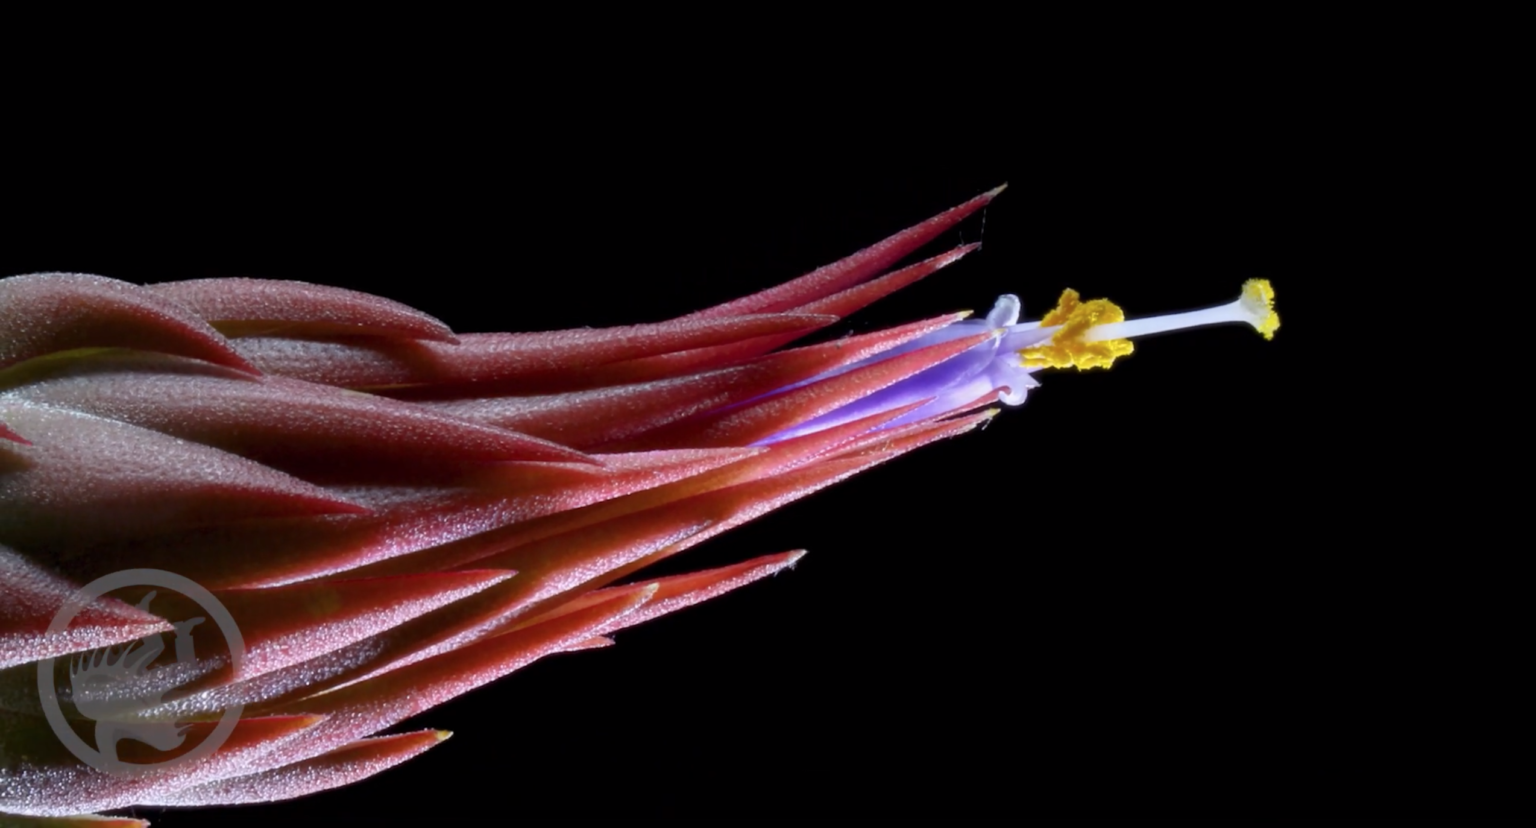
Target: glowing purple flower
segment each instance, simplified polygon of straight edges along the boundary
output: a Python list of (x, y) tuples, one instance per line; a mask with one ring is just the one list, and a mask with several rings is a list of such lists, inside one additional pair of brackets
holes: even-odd
[(1024, 402), (1029, 390), (1039, 386), (1033, 375), (1044, 368), (1108, 368), (1116, 358), (1132, 352), (1130, 338), (1213, 324), (1246, 323), (1270, 339), (1280, 322), (1273, 308), (1273, 289), (1266, 280), (1249, 280), (1238, 300), (1209, 309), (1126, 321), (1122, 310), (1105, 300), (1082, 302), (1074, 290), (1064, 293), (1057, 308), (1037, 322), (1019, 322), (1021, 302), (1012, 294), (1001, 296), (984, 318), (962, 320), (838, 371), (834, 375), (912, 351), (986, 333), (991, 337), (961, 354), (839, 408), (759, 441), (768, 444), (902, 407), (916, 406), (881, 428), (895, 428), (946, 413), (974, 408), (997, 401), (1015, 407)]

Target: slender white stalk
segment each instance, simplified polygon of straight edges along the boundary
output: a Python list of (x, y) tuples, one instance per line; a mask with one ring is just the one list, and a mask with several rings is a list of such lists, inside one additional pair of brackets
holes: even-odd
[(1239, 322), (1249, 324), (1268, 338), (1278, 326), (1278, 318), (1272, 309), (1273, 290), (1264, 280), (1252, 280), (1245, 285), (1243, 295), (1229, 304), (1200, 310), (1142, 318), (1096, 326), (1083, 333), (1083, 342), (1094, 342), (1115, 339), (1126, 339), (1150, 334), (1208, 325)]

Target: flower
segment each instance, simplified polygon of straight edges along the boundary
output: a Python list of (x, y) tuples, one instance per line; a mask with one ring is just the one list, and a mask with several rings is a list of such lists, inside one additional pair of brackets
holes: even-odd
[(1130, 338), (1213, 324), (1246, 323), (1270, 340), (1280, 324), (1274, 308), (1274, 290), (1266, 279), (1251, 279), (1244, 284), (1241, 295), (1230, 303), (1207, 309), (1126, 321), (1122, 310), (1106, 300), (1083, 302), (1075, 290), (1065, 290), (1057, 306), (1040, 321), (1019, 323), (1021, 304), (1018, 297), (1010, 294), (1000, 297), (985, 318), (954, 323), (831, 374), (851, 371), (908, 352), (983, 334), (991, 336), (961, 354), (843, 406), (758, 441), (760, 445), (815, 432), (894, 408), (915, 407), (880, 427), (886, 430), (994, 402), (1015, 406), (1023, 404), (1029, 390), (1039, 385), (1032, 375), (1045, 368), (1106, 368), (1134, 350)]
[[(890, 267), (991, 201), (994, 190), (849, 257), (779, 287), (661, 324), (534, 334), (457, 334), (433, 317), (375, 296), (299, 283), (222, 279), (139, 286), (82, 274), (43, 274), (0, 280), (0, 662), (1, 812), (63, 816), (140, 804), (209, 805), (279, 800), (353, 782), (420, 753), (446, 738), (437, 731), (376, 737), (402, 720), (551, 653), (611, 645), (611, 633), (735, 588), (794, 564), (798, 550), (688, 575), (632, 580), (644, 568), (785, 504), (929, 442), (967, 432), (990, 419), (992, 402), (1020, 403), (1040, 368), (1107, 364), (1141, 333), (1238, 317), (1237, 311), (1126, 322), (1113, 306), (1068, 295), (1042, 322), (1019, 324), (1019, 301), (1005, 296), (983, 321), (954, 314), (787, 351), (780, 348), (970, 254), (973, 244), (888, 273)], [(174, 691), (134, 715), (153, 724), (187, 723), (200, 739), (223, 711), (239, 706), (242, 716), (221, 751), (171, 769), (127, 776), (98, 773), (62, 747), (41, 714), (35, 679), (40, 661), (57, 657), (56, 683), (66, 699), (66, 655), (157, 640), (198, 609), (173, 595), (123, 594), (90, 602), (63, 634), (48, 624), (78, 586), (128, 567), (174, 571), (213, 591), (238, 624), (245, 656), (152, 654), (177, 671)], [(1237, 309), (1269, 325), (1269, 288), (1256, 284)], [(155, 755), (122, 742), (128, 762)]]

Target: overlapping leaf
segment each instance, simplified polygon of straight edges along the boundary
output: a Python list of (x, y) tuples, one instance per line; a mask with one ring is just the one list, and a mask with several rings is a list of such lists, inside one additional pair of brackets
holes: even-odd
[[(439, 743), (441, 732), (375, 735), (424, 710), (551, 653), (608, 646), (619, 629), (728, 591), (794, 564), (803, 551), (775, 555), (707, 572), (623, 584), (657, 561), (928, 441), (970, 430), (987, 415), (951, 411), (898, 428), (882, 428), (922, 404), (910, 404), (758, 448), (751, 444), (959, 355), (989, 335), (958, 338), (879, 361), (870, 358), (961, 319), (955, 314), (821, 345), (775, 350), (965, 256), (971, 245), (882, 276), (890, 267), (991, 201), (994, 191), (785, 285), (679, 319), (619, 328), (524, 334), (457, 334), (436, 319), (382, 297), (300, 283), (221, 278), (141, 287), (94, 276), (47, 274), (0, 280), (0, 715), (0, 810), (39, 825), (130, 825), (75, 815), (137, 804), (206, 805), (270, 801), (316, 792), (375, 774)], [(134, 714), (142, 719), (192, 722), (191, 745), (230, 704), (245, 708), (230, 742), (202, 760), (143, 775), (115, 776), (91, 769), (63, 747), (40, 713), (34, 662), (157, 635), (200, 609), (184, 596), (162, 595), (144, 611), (145, 590), (103, 597), (85, 607), (64, 635), (46, 632), (53, 616), (78, 584), (129, 566), (169, 569), (212, 589), (242, 630), (246, 657), (235, 671), (218, 632), (201, 639), (194, 678)], [(54, 673), (70, 725), (88, 737), (90, 721), (69, 705), (65, 658)], [(127, 752), (151, 760), (155, 752), (139, 744)]]

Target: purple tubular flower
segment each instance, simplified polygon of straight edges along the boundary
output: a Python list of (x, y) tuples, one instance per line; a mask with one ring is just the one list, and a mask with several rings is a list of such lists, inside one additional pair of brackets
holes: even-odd
[(925, 420), (941, 413), (967, 410), (999, 400), (1013, 406), (1022, 403), (1028, 390), (1039, 384), (1013, 354), (1050, 339), (1055, 330), (1042, 330), (1038, 322), (1018, 324), (1021, 302), (1012, 294), (1001, 296), (985, 318), (963, 320), (836, 372), (841, 373), (925, 347), (983, 333), (994, 333), (993, 337), (958, 356), (873, 393), (850, 404), (759, 441), (760, 446), (807, 434), (921, 401), (921, 405), (886, 424), (887, 429)]
[(1067, 290), (1054, 310), (1040, 321), (1019, 323), (1022, 306), (1017, 295), (1001, 295), (985, 318), (960, 321), (869, 358), (792, 387), (797, 387), (882, 361), (907, 352), (988, 332), (994, 336), (961, 354), (836, 409), (758, 441), (755, 445), (768, 445), (906, 406), (917, 406), (881, 427), (889, 429), (997, 403), (1018, 406), (1039, 383), (1032, 375), (1043, 368), (1078, 368), (1109, 367), (1115, 358), (1133, 351), (1128, 338), (1206, 325), (1239, 322), (1249, 324), (1269, 339), (1280, 323), (1273, 309), (1273, 289), (1266, 280), (1249, 280), (1237, 301), (1208, 309), (1127, 321), (1119, 308), (1104, 300), (1081, 301), (1075, 291)]

